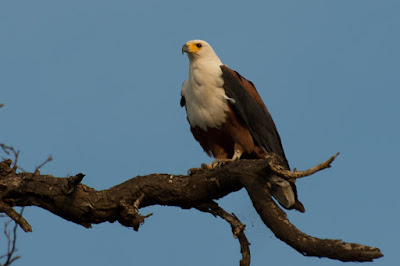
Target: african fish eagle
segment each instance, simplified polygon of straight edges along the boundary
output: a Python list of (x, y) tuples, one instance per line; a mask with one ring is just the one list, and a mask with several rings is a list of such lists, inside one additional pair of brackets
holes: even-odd
[[(242, 158), (260, 159), (265, 157), (267, 153), (275, 153), (282, 158), (282, 166), (289, 170), (289, 165), (282, 146), (280, 137), (271, 116), (252, 82), (248, 81), (238, 73), (224, 65), (208, 43), (201, 40), (193, 40), (185, 43), (182, 48), (182, 53), (187, 53), (189, 60), (189, 79), (183, 82), (181, 94), (181, 107), (185, 106), (190, 129), (194, 137), (200, 144), (207, 154), (216, 158), (216, 162), (236, 160)], [(275, 175), (270, 181), (272, 185), (272, 194), (282, 206), (288, 209), (295, 209), (301, 212), (305, 211), (302, 203), (298, 201), (295, 181), (287, 181)], [(217, 164), (211, 164), (211, 168)]]

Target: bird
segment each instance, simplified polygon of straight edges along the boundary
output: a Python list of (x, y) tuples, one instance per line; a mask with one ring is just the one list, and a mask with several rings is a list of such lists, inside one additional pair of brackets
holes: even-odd
[[(189, 59), (189, 78), (182, 83), (180, 105), (186, 109), (187, 118), (193, 136), (209, 156), (213, 156), (216, 160), (207, 167), (214, 168), (222, 163), (243, 159), (261, 159), (266, 157), (268, 153), (274, 153), (280, 156), (282, 160), (281, 165), (284, 169), (290, 170), (276, 126), (269, 112), (252, 82), (246, 79), (237, 72), (223, 64), (208, 42), (201, 40), (192, 40), (185, 43), (182, 47), (182, 54), (186, 53)], [(287, 180), (275, 175), (270, 179), (272, 196), (286, 209), (295, 209), (301, 212), (305, 212), (304, 206), (298, 199), (295, 180)]]

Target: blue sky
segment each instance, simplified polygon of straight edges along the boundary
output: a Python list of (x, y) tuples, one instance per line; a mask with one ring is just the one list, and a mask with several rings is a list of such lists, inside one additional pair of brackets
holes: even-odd
[[(31, 171), (51, 154), (55, 160), (42, 168), (42, 173), (63, 177), (81, 172), (85, 174), (84, 183), (97, 189), (105, 189), (138, 175), (157, 173), (183, 174), (188, 169), (211, 161), (191, 136), (184, 111), (179, 105), (181, 84), (188, 74), (188, 59), (181, 55), (181, 46), (189, 39), (204, 39), (210, 43), (223, 62), (254, 82), (277, 124), (289, 162), (298, 169), (305, 169), (325, 160), (337, 152), (342, 152), (330, 169), (300, 181), (298, 187), (300, 197), (306, 208), (306, 213), (289, 212), (290, 219), (298, 228), (313, 236), (340, 239), (379, 247), (386, 256), (373, 265), (396, 265), (399, 230), (399, 198), (395, 196), (400, 183), (397, 171), (400, 128), (399, 122), (400, 52), (400, 2), (395, 0), (279, 1), (124, 1), (83, 0), (57, 1), (0, 1), (0, 102), (6, 104), (0, 111), (0, 142), (13, 145), (22, 151), (20, 165)], [(88, 230), (35, 207), (25, 209), (25, 217), (33, 227), (33, 233), (19, 232), (18, 247), (21, 258), (16, 265), (237, 265), (240, 257), (239, 246), (226, 223), (209, 215), (195, 211), (169, 207), (152, 207), (140, 210), (144, 214), (154, 212), (137, 233), (118, 224), (99, 224)], [(252, 265), (340, 265), (338, 261), (304, 257), (277, 239), (262, 223), (253, 209), (245, 191), (240, 191), (218, 201), (225, 210), (236, 213), (247, 226), (246, 231), (251, 245)]]

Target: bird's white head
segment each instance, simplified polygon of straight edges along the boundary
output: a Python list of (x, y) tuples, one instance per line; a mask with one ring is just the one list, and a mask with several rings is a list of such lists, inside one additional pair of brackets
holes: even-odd
[(182, 47), (182, 54), (186, 52), (190, 61), (198, 60), (199, 59), (216, 60), (220, 62), (220, 61), (218, 57), (211, 46), (205, 41), (201, 40), (193, 40), (186, 42)]

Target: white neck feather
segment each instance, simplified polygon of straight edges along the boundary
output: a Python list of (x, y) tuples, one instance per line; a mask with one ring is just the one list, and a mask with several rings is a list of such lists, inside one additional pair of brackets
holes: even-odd
[(204, 130), (208, 128), (219, 128), (225, 121), (226, 117), (226, 113), (229, 109), (227, 101), (228, 98), (223, 87), (224, 82), (222, 78), (222, 71), (220, 67), (222, 63), (216, 54), (213, 51), (205, 56), (203, 55), (198, 57), (194, 56), (189, 57), (190, 62), (189, 71), (189, 79), (184, 82), (182, 89), (182, 93), (185, 97), (187, 114), (189, 122), (192, 127), (198, 126)]

